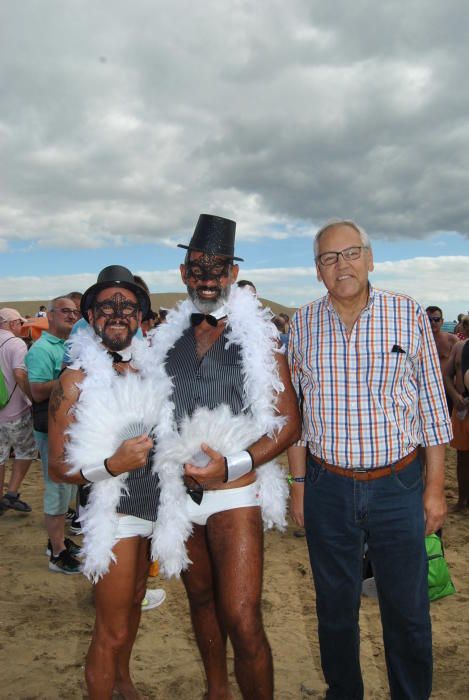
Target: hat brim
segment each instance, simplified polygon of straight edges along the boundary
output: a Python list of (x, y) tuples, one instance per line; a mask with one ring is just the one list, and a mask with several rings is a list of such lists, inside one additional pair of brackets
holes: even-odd
[(92, 306), (94, 300), (98, 293), (106, 288), (117, 287), (122, 287), (134, 293), (137, 298), (139, 306), (139, 310), (142, 312), (142, 318), (147, 315), (151, 308), (151, 302), (149, 296), (144, 289), (137, 285), (130, 282), (120, 281), (106, 281), (106, 282), (93, 284), (89, 289), (85, 291), (81, 300), (80, 309), (83, 317), (89, 324), (88, 311)]
[(177, 244), (177, 247), (198, 252), (206, 253), (212, 255), (219, 257), (224, 257), (234, 261), (239, 261), (244, 262), (244, 259), (234, 256), (229, 255), (225, 255), (221, 253), (214, 253), (201, 248), (181, 244)]

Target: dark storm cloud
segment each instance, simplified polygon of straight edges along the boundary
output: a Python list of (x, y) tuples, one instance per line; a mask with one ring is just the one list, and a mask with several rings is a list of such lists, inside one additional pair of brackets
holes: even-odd
[(241, 221), (240, 237), (270, 236), (281, 226), (299, 236), (334, 215), (353, 217), (376, 237), (422, 237), (439, 230), (469, 231), (469, 178), (466, 166), (469, 154), (469, 92), (465, 89), (469, 53), (466, 36), (468, 10), (465, 2), (341, 2), (210, 2), (194, 5), (183, 2), (49, 2), (45, 4), (24, 0), (3, 9), (0, 47), (2, 195), (0, 206), (0, 237), (4, 240), (31, 239), (43, 246), (91, 247), (116, 242), (170, 240), (190, 230), (200, 210), (216, 211)]

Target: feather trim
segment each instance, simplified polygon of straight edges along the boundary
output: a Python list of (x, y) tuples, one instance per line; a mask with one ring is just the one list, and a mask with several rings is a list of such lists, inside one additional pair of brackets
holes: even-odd
[[(69, 474), (78, 473), (81, 468), (103, 463), (104, 459), (112, 455), (127, 436), (126, 431), (131, 424), (138, 424), (144, 430), (157, 432), (161, 412), (163, 428), (167, 424), (167, 417), (171, 415), (171, 409), (168, 399), (171, 389), (171, 382), (165, 373), (153, 372), (158, 384), (146, 380), (142, 369), (150, 355), (147, 345), (144, 341), (134, 339), (132, 343), (132, 364), (141, 371), (119, 375), (113, 370), (112, 361), (101, 342), (91, 329), (82, 329), (71, 338), (71, 357), (83, 368), (85, 375), (79, 386), (80, 396), (74, 407), (74, 421), (67, 430), (66, 460), (70, 467)], [(116, 510), (122, 493), (126, 491), (127, 473), (91, 485), (88, 505), (79, 513), (84, 535), (82, 553), (84, 574), (91, 580), (95, 582), (108, 571), (115, 556), (112, 550), (117, 541), (116, 536), (118, 517)]]
[[(152, 543), (152, 559), (159, 559), (161, 572), (167, 576), (177, 576), (190, 565), (185, 543), (192, 530), (192, 524), (187, 512), (187, 498), (183, 480), (183, 466), (200, 448), (202, 441), (224, 454), (244, 449), (265, 434), (272, 436), (283, 426), (285, 419), (277, 414), (276, 395), (284, 388), (279, 376), (275, 355), (278, 351), (278, 331), (270, 321), (271, 315), (248, 290), (233, 288), (227, 305), (228, 323), (227, 341), (240, 346), (241, 351), (246, 413), (234, 416), (227, 405), (222, 405), (213, 410), (201, 407), (183, 421), (178, 432), (175, 425), (164, 434), (159, 433), (154, 465), (160, 479), (161, 493), (158, 517)], [(273, 461), (257, 469), (256, 474), (260, 487), (259, 495), (265, 527), (284, 529), (286, 525), (286, 504), (288, 489), (283, 470)], [(191, 300), (185, 300), (168, 314), (167, 322), (159, 327), (152, 336), (153, 367), (163, 368), (168, 353), (190, 323), (190, 315), (195, 310)]]

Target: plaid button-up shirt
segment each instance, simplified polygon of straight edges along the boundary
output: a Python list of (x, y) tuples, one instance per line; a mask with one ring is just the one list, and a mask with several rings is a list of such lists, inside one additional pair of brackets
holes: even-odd
[(448, 442), (452, 436), (451, 425), (447, 409), (438, 356), (426, 313), (416, 301), (403, 295), (375, 289), (370, 286), (368, 303), (348, 334), (328, 295), (299, 309), (292, 321), (289, 339), (288, 356), (293, 384), (301, 401), (303, 413), (303, 444), (307, 444), (314, 455), (337, 466), (359, 468), (376, 468), (394, 463), (419, 445), (430, 446)]

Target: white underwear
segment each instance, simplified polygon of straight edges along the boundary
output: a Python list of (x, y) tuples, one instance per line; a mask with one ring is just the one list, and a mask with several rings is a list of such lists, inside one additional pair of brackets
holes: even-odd
[(202, 501), (200, 505), (196, 504), (188, 494), (186, 505), (189, 517), (193, 523), (204, 526), (211, 515), (228, 510), (245, 507), (260, 506), (259, 499), (259, 487), (256, 481), (246, 486), (232, 489), (212, 490), (204, 491)]
[(118, 515), (118, 524), (116, 534), (118, 540), (138, 536), (148, 538), (152, 536), (155, 524), (154, 522), (130, 515)]

